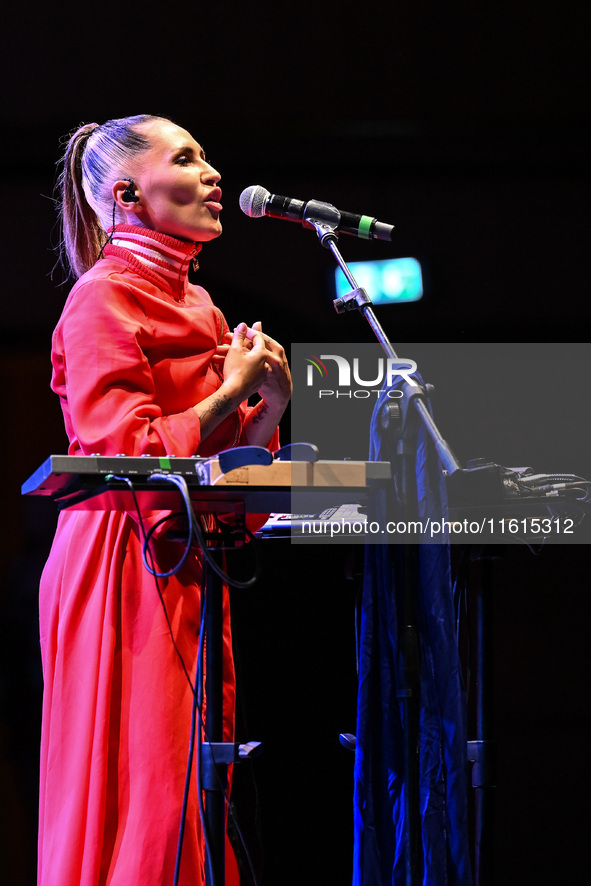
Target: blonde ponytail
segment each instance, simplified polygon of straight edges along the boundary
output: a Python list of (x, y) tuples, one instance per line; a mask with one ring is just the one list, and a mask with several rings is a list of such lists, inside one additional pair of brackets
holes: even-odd
[(108, 121), (101, 125), (94, 123), (82, 125), (70, 136), (63, 156), (61, 171), (57, 182), (59, 214), (61, 222), (60, 257), (65, 268), (70, 268), (74, 276), (79, 277), (95, 264), (108, 237), (107, 232), (113, 222), (114, 204), (111, 187), (116, 180), (129, 177), (135, 155), (150, 148), (149, 138), (137, 129), (141, 125), (161, 118), (150, 115), (140, 115)]
[(58, 181), (60, 214), (62, 233), (60, 247), (63, 266), (70, 267), (74, 275), (78, 277), (91, 267), (97, 259), (106, 235), (94, 211), (87, 202), (83, 189), (81, 159), (89, 137), (98, 128), (98, 124), (91, 123), (80, 127), (69, 139), (63, 159), (63, 165)]

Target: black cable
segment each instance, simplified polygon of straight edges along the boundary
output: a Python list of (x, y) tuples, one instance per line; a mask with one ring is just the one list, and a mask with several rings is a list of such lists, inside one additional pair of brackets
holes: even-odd
[[(194, 686), (174, 637), (167, 610), (158, 580), (163, 575), (157, 572), (149, 544), (155, 529), (168, 520), (182, 515), (173, 513), (161, 519), (146, 533), (139, 504), (133, 484), (129, 478), (115, 475), (107, 475), (106, 480), (113, 479), (126, 483), (131, 492), (134, 503), (143, 540), (142, 558), (146, 568), (154, 578), (156, 588), (163, 611), (174, 650), (179, 658), (193, 696), (188, 760), (186, 770), (182, 805), (174, 873), (173, 886), (178, 886), (178, 881), (186, 821), (191, 774), (195, 745), (195, 728), (197, 717), (197, 709), (200, 704), (200, 694), (197, 689), (202, 683), (202, 669), (205, 610), (204, 599), (202, 597), (202, 611), (200, 625), (199, 644), (195, 682)], [(205, 840), (207, 845), (206, 829), (200, 806), (200, 816)], [(199, 719), (201, 723), (201, 713), (199, 707)], [(147, 564), (147, 557), (151, 562)]]
[[(548, 486), (559, 485), (567, 489), (577, 488), (581, 486), (590, 486), (591, 482), (577, 475), (550, 474), (539, 477), (535, 484), (529, 484), (523, 479), (516, 479), (513, 481), (524, 494), (530, 497), (544, 496)], [(579, 490), (584, 496), (589, 495), (589, 490)]]
[(180, 873), (180, 866), (186, 821), (192, 766), (194, 757), (197, 719), (199, 713), (199, 725), (197, 743), (198, 760), (196, 768), (196, 786), (199, 803), (200, 820), (203, 832), (207, 855), (210, 855), (209, 843), (203, 806), (200, 774), (201, 734), (203, 694), (203, 660), (205, 629), (206, 605), (205, 583), (203, 571), (201, 586), (201, 612), (195, 682), (193, 689), (193, 697), (189, 749), (185, 780), (177, 849), (173, 886), (177, 886)]
[[(180, 475), (172, 474), (154, 473), (148, 478), (150, 482), (168, 482), (176, 486), (181, 493), (185, 507), (185, 512), (188, 522), (188, 538), (184, 552), (177, 566), (165, 573), (157, 573), (157, 577), (168, 577), (176, 573), (185, 563), (192, 545), (192, 539), (195, 538), (210, 568), (227, 584), (238, 589), (246, 589), (252, 587), (260, 576), (260, 559), (255, 536), (248, 528), (244, 527), (245, 534), (253, 544), (253, 549), (255, 553), (255, 570), (253, 575), (245, 581), (234, 579), (219, 567), (209, 550), (195, 516), (188, 487), (185, 478)], [(151, 528), (148, 534), (151, 539), (155, 530), (163, 521), (161, 520)], [(149, 571), (150, 569), (144, 557), (144, 564)]]
[[(181, 653), (177, 646), (161, 589), (159, 583), (154, 561), (151, 551), (148, 549), (146, 553), (151, 560), (152, 568), (146, 567), (155, 580), (155, 586), (164, 614), (169, 634), (175, 651), (180, 661), (183, 671), (190, 686), (193, 692), (193, 684)], [(130, 489), (138, 518), (138, 520), (145, 547), (147, 536), (135, 490), (132, 481), (127, 477), (118, 476), (110, 474), (105, 477), (106, 480), (112, 479), (124, 482)], [(163, 522), (163, 520), (159, 520), (157, 525)], [(144, 556), (144, 551), (142, 551), (142, 559)]]
[[(161, 573), (157, 571), (150, 547), (150, 543), (156, 530), (166, 522), (183, 516), (183, 512), (168, 514), (159, 520), (146, 532), (133, 483), (129, 478), (110, 474), (105, 478), (125, 482), (132, 494), (143, 539), (142, 560), (147, 571), (153, 576), (174, 648), (180, 660), (193, 694), (190, 740), (175, 866), (174, 886), (178, 885), (178, 880), (186, 820), (191, 769), (196, 745), (197, 753), (196, 778), (200, 818), (208, 859), (211, 855), (201, 784), (202, 733), (207, 731), (202, 715), (203, 693), (203, 665), (205, 630), (206, 595), (203, 581), (199, 644), (195, 685), (194, 686), (174, 637), (158, 579), (170, 577), (178, 572), (186, 562), (195, 538), (208, 565), (224, 582), (238, 589), (245, 589), (254, 585), (260, 575), (260, 558), (255, 536), (248, 528), (244, 527), (245, 534), (252, 542), (255, 555), (255, 572), (246, 582), (233, 579), (218, 565), (207, 547), (205, 539), (196, 519), (186, 481), (181, 475), (154, 473), (148, 478), (150, 482), (165, 481), (177, 486), (182, 496), (189, 527), (187, 543), (180, 560), (173, 569)], [(243, 847), (255, 886), (258, 882), (246, 841), (234, 813), (226, 787), (219, 782), (227, 808)], [(198, 715), (200, 728), (196, 729)], [(213, 751), (209, 748), (214, 762)]]
[[(189, 533), (188, 540), (180, 560), (175, 566), (166, 572), (156, 572), (147, 562), (147, 553), (149, 549), (149, 545), (156, 531), (160, 526), (169, 521), (175, 520), (183, 516), (183, 512), (174, 512), (163, 517), (150, 527), (146, 535), (142, 552), (142, 558), (144, 566), (148, 572), (156, 578), (168, 578), (180, 571), (187, 559), (191, 549), (191, 534)], [(150, 558), (153, 562), (151, 555)]]
[(107, 239), (103, 244), (100, 250), (97, 260), (103, 258), (103, 252), (106, 246), (111, 242), (112, 242), (115, 231), (116, 202), (114, 199), (113, 203), (112, 216), (112, 224), (111, 233), (107, 235)]
[[(149, 482), (161, 481), (170, 483), (178, 488), (181, 493), (185, 507), (185, 514), (187, 518), (189, 527), (189, 531), (186, 545), (180, 560), (176, 566), (164, 573), (153, 573), (159, 578), (167, 578), (177, 573), (184, 565), (189, 555), (192, 546), (193, 530), (196, 525), (195, 520), (195, 516), (190, 498), (186, 481), (182, 476), (175, 474), (153, 473), (148, 478)], [(161, 520), (151, 528), (148, 534), (150, 540), (158, 525), (164, 522)], [(144, 565), (148, 571), (151, 571), (145, 559), (144, 555), (149, 539), (144, 546), (143, 559)]]
[(195, 537), (204, 554), (204, 557), (212, 570), (227, 584), (237, 589), (247, 589), (253, 586), (261, 575), (259, 551), (257, 540), (254, 534), (245, 526), (243, 530), (245, 534), (252, 543), (252, 548), (255, 555), (255, 567), (253, 575), (248, 579), (243, 581), (233, 578), (219, 567), (215, 560), (207, 548), (201, 530), (195, 526)]

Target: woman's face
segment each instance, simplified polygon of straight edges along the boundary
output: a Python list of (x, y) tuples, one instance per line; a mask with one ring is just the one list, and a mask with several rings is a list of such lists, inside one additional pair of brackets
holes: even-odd
[(178, 238), (193, 241), (206, 241), (216, 238), (221, 234), (222, 228), (219, 218), (222, 207), (220, 202), (222, 193), (218, 185), (221, 175), (206, 162), (202, 148), (187, 131), (166, 120), (158, 120), (142, 125), (141, 130), (150, 139), (151, 147), (139, 155), (134, 180), (139, 203), (133, 205), (135, 223)]

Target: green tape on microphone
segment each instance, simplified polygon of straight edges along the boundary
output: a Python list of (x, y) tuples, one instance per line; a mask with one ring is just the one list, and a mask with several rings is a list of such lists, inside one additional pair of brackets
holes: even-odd
[(358, 233), (360, 238), (365, 239), (371, 239), (371, 227), (374, 220), (373, 218), (363, 215), (360, 219), (358, 229)]

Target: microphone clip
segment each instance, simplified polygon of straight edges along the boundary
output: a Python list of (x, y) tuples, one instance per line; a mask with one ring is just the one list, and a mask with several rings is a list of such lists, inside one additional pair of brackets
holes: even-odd
[(371, 299), (367, 292), (364, 288), (357, 288), (333, 300), (333, 305), (337, 313), (341, 314), (347, 311), (356, 310), (362, 310), (365, 305), (372, 305)]
[(338, 209), (331, 204), (319, 201), (311, 200), (306, 205), (305, 209), (304, 226), (314, 228), (322, 246), (328, 249), (330, 243), (336, 243), (338, 240), (338, 227), (341, 221), (341, 215)]

